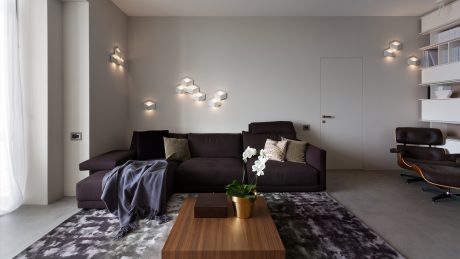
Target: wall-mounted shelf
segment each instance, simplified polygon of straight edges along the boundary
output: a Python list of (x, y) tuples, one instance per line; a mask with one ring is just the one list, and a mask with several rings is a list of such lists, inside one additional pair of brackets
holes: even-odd
[(448, 28), (453, 27), (460, 25), (460, 1), (456, 1), (452, 3), (445, 6), (440, 14), (438, 10), (434, 11), (425, 15), (421, 19), (421, 34), (425, 35), (430, 33), (437, 32), (444, 30)]
[(432, 122), (447, 123), (460, 124), (460, 98), (451, 98), (447, 99), (420, 99), (421, 105), (421, 116), (420, 120), (426, 122)]
[(451, 82), (452, 85), (456, 82), (460, 82), (460, 62), (456, 62), (454, 63), (444, 64), (421, 69), (422, 73), (421, 74), (421, 85), (441, 84), (441, 82)]
[(456, 37), (458, 38), (455, 38), (451, 40), (447, 41), (434, 44), (420, 48), (420, 50), (425, 51), (423, 50), (436, 49), (441, 45), (443, 45), (448, 44), (453, 42), (458, 41), (460, 40), (460, 37)]
[(460, 79), (456, 80), (452, 80), (440, 81), (433, 83), (422, 83), (418, 84), (419, 86), (423, 86), (440, 85), (445, 85), (449, 86), (454, 85), (460, 85)]

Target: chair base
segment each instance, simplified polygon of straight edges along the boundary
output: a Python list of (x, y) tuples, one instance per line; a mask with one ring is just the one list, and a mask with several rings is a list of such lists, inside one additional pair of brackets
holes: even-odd
[(415, 175), (403, 173), (401, 173), (400, 176), (403, 177), (410, 178), (406, 180), (406, 183), (409, 184), (415, 182), (422, 182), (425, 180), (422, 177)]
[(432, 202), (434, 203), (440, 200), (444, 199), (449, 198), (449, 199), (460, 198), (460, 194), (457, 194), (451, 193), (450, 187), (449, 189), (438, 189), (422, 187), (422, 191), (427, 192), (429, 192), (437, 194), (439, 194), (433, 197), (432, 198)]

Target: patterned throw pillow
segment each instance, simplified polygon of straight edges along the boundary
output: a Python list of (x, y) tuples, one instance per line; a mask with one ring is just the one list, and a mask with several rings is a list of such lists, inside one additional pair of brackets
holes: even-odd
[(188, 143), (188, 139), (167, 138), (166, 137), (162, 138), (164, 139), (165, 155), (167, 160), (181, 161), (189, 160), (191, 157)]
[(281, 139), (287, 141), (286, 158), (285, 156), (286, 161), (294, 162), (299, 163), (306, 163), (305, 153), (306, 151), (307, 142), (305, 141), (300, 141), (283, 138)]
[(265, 149), (267, 156), (268, 159), (277, 161), (284, 162), (285, 155), (287, 144), (287, 140), (276, 141), (271, 139), (267, 139), (265, 145), (264, 149)]

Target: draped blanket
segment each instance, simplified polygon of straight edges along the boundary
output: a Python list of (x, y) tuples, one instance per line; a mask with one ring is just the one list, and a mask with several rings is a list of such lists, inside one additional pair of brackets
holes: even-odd
[(146, 218), (158, 220), (161, 224), (169, 220), (163, 213), (165, 212), (167, 200), (164, 182), (166, 178), (167, 161), (163, 160), (137, 161), (131, 160), (107, 173), (104, 177), (102, 184), (103, 192), (101, 198), (110, 212), (119, 218), (120, 228), (116, 238), (122, 238), (132, 230), (137, 228), (139, 219)]

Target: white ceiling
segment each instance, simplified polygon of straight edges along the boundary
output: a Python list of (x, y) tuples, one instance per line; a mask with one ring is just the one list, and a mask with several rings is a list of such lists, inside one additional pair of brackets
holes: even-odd
[(115, 4), (129, 16), (419, 16), (427, 12), (436, 8), (435, 0), (112, 0)]

